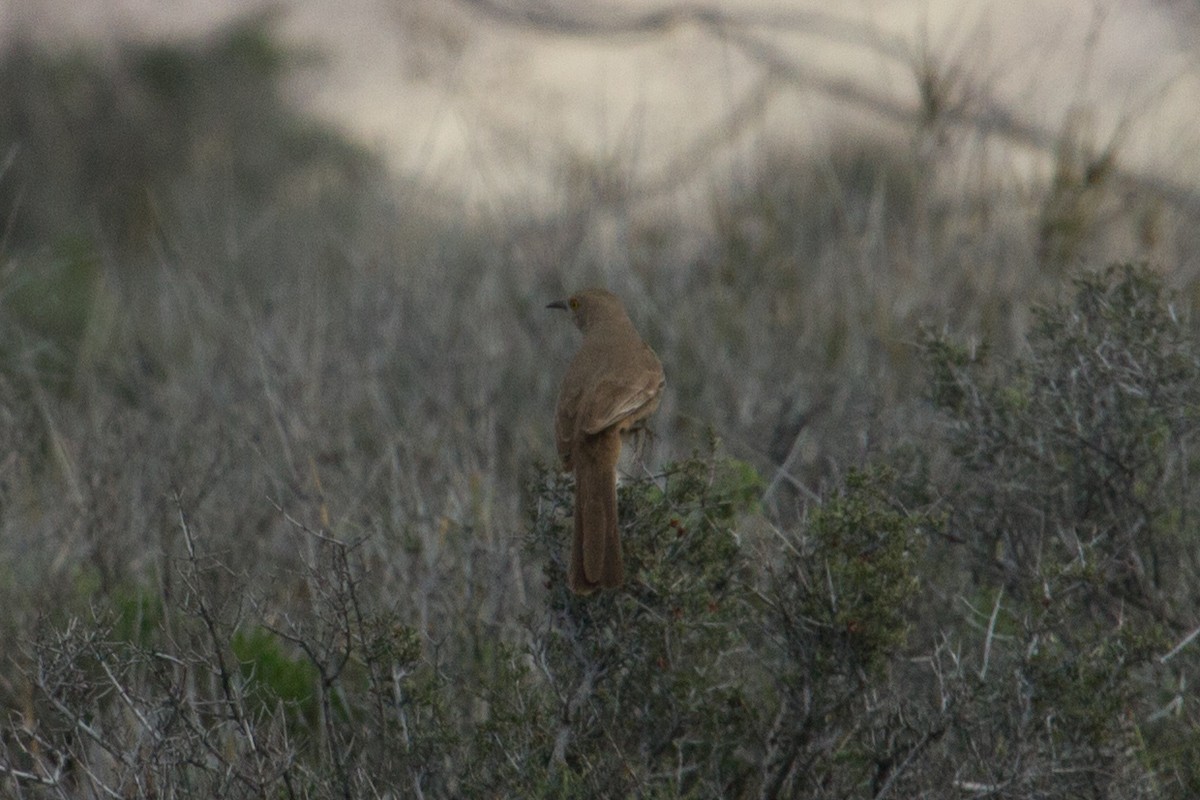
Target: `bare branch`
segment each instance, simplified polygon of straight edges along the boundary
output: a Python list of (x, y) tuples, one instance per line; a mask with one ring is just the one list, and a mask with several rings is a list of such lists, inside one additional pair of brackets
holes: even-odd
[(979, 676), (981, 681), (985, 680), (989, 664), (996, 623), (1000, 609), (1004, 591), (1002, 586), (998, 591), (993, 609), (988, 624)]
[(1200, 626), (1193, 630), (1168, 652), (1159, 658), (1160, 663), (1164, 664), (1169, 660), (1175, 656), (1200, 635)]
[(494, 0), (459, 0), (462, 4), (499, 22), (515, 27), (534, 29), (547, 34), (576, 37), (645, 36), (660, 35), (689, 24), (709, 28), (750, 27), (809, 34), (870, 48), (880, 54), (899, 60), (907, 60), (910, 50), (906, 43), (898, 37), (887, 35), (870, 25), (817, 11), (749, 9), (730, 10), (700, 3), (679, 3), (644, 12), (597, 13), (580, 4), (558, 7), (529, 3), (505, 3)]

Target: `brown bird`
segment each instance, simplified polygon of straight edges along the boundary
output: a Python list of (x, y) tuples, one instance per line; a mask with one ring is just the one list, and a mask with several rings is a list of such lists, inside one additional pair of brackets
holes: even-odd
[(621, 447), (621, 435), (657, 409), (665, 381), (662, 366), (654, 351), (641, 338), (616, 295), (603, 289), (588, 289), (547, 306), (570, 311), (583, 336), (581, 346), (566, 370), (560, 389), (555, 422), (557, 449), (565, 470), (574, 471), (576, 479), (574, 526), (568, 581), (573, 592), (587, 595), (601, 587), (616, 587), (624, 581), (624, 568), (617, 522), (616, 469)]

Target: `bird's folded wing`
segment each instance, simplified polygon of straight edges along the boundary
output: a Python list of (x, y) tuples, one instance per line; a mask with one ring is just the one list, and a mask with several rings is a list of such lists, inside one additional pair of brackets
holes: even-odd
[(574, 411), (579, 401), (579, 392), (574, 392), (568, 396), (564, 395), (559, 400), (556, 414), (555, 427), (556, 448), (561, 461), (566, 465), (571, 465), (571, 452), (576, 423)]
[(661, 392), (662, 384), (661, 375), (648, 371), (635, 382), (610, 380), (599, 381), (588, 394), (578, 419), (578, 424), (586, 434), (593, 435), (617, 423), (640, 410)]

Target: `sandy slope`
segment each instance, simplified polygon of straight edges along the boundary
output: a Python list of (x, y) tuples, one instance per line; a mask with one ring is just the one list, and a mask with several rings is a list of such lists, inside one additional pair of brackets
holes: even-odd
[[(485, 202), (501, 196), (520, 196), (534, 206), (554, 203), (563, 183), (604, 164), (619, 163), (629, 179), (648, 187), (675, 187), (681, 175), (704, 181), (736, 179), (737, 167), (768, 143), (828, 143), (846, 129), (883, 131), (919, 105), (916, 76), (927, 53), (950, 80), (948, 98), (976, 116), (1007, 113), (1022, 129), (1053, 137), (1071, 121), (1102, 145), (1119, 132), (1123, 163), (1132, 168), (1190, 181), (1200, 176), (1200, 134), (1194, 120), (1200, 105), (1200, 50), (1194, 44), (1200, 10), (1193, 4), (1127, 0), (983, 2), (968, 0), (868, 0), (840, 3), (727, 0), (709, 5), (753, 25), (723, 29), (683, 18), (662, 33), (587, 37), (532, 33), (446, 0), (292, 0), (282, 5), (280, 31), (293, 42), (325, 52), (328, 67), (296, 76), (296, 97), (387, 154), (394, 166)], [(80, 37), (101, 44), (122, 36), (191, 36), (267, 2), (236, 0), (6, 0), (0, 30), (25, 28), (60, 44)], [(990, 140), (1003, 167), (1044, 169), (1028, 137), (1000, 135)], [(628, 1), (594, 6), (625, 18), (660, 4)], [(746, 47), (766, 47), (788, 67), (772, 74)], [(715, 151), (704, 146), (708, 138), (734, 142)]]

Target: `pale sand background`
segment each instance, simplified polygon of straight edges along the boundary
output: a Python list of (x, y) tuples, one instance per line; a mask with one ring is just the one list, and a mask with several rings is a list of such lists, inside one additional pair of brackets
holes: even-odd
[[(916, 66), (927, 52), (957, 87), (949, 93), (973, 106), (1001, 107), (1027, 127), (1054, 136), (1072, 121), (1101, 147), (1119, 130), (1124, 168), (1194, 186), (1200, 179), (1200, 4), (1192, 2), (1029, 0), (1002, 3), (965, 0), (864, 0), (857, 2), (731, 0), (707, 5), (732, 15), (818, 12), (838, 27), (786, 32), (777, 23), (749, 28), (827, 88), (778, 83), (756, 115), (721, 150), (707, 154), (699, 172), (687, 158), (707, 136), (724, 133), (737, 123), (735, 111), (766, 74), (763, 67), (703, 26), (685, 21), (662, 34), (586, 37), (533, 34), (478, 14), (451, 0), (292, 0), (283, 4), (240, 0), (0, 0), (0, 33), (23, 29), (60, 45), (82, 40), (100, 47), (119, 39), (193, 36), (255, 9), (278, 8), (278, 29), (289, 42), (324, 54), (325, 65), (298, 73), (291, 87), (298, 100), (386, 155), (397, 172), (427, 180), (472, 207), (516, 201), (537, 209), (555, 205), (575, 166), (618, 164), (633, 184), (672, 187), (672, 197), (731, 180), (766, 146), (828, 146), (848, 130), (877, 136), (896, 128), (872, 107), (880, 100), (905, 110), (917, 108)], [(1028, 180), (1051, 168), (1044, 150), (994, 134), (969, 156)], [(618, 15), (662, 6), (630, 0), (560, 7), (598, 9)], [(671, 179), (691, 175), (681, 187)]]

